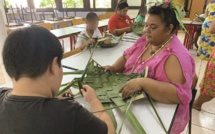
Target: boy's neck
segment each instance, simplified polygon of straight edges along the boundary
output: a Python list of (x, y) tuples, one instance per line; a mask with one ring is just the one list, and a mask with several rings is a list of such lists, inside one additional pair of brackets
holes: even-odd
[(87, 28), (86, 30), (89, 36), (93, 36), (94, 32), (94, 30)]
[(54, 97), (54, 95), (51, 90), (49, 86), (49, 83), (43, 79), (44, 80), (40, 79), (36, 79), (24, 78), (19, 79), (21, 80), (15, 81), (13, 79), (13, 89), (11, 93), (12, 95), (23, 96), (33, 96), (37, 97), (52, 98)]

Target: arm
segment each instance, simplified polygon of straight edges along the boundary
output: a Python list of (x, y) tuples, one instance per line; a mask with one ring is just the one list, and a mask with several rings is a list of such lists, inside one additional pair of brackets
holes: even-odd
[(131, 28), (129, 27), (124, 27), (126, 28), (116, 29), (112, 32), (110, 33), (116, 36), (120, 36), (121, 35), (125, 32), (131, 32)]
[(125, 64), (128, 58), (127, 56), (125, 57), (126, 56), (122, 56), (111, 66), (106, 66), (103, 68), (107, 71), (110, 70), (108, 71), (115, 72), (122, 73), (124, 69)]
[(91, 38), (87, 40), (86, 43), (84, 43), (77, 48), (81, 50), (81, 51), (90, 44), (94, 42), (95, 42), (94, 39)]
[[(129, 96), (133, 93), (138, 91), (142, 89), (147, 93), (154, 99), (160, 102), (165, 103), (172, 103), (179, 104), (181, 101), (177, 93), (177, 87), (174, 85), (170, 83), (164, 82), (160, 82), (160, 81), (149, 78), (137, 78), (126, 83), (120, 90), (120, 93), (121, 91), (124, 98), (125, 98)], [(176, 56), (172, 55), (167, 59), (165, 64), (164, 67), (167, 78), (172, 82), (176, 83), (181, 84), (185, 83), (186, 80), (185, 79), (179, 62)]]
[(215, 21), (213, 21), (210, 26), (209, 29), (209, 30), (211, 34), (215, 34)]
[[(84, 89), (86, 90), (85, 92), (82, 88), (82, 91), (83, 95), (87, 102), (91, 105), (92, 111), (93, 112), (104, 110), (104, 108), (100, 101), (98, 99), (94, 90), (90, 87), (86, 85), (85, 84)], [(102, 111), (104, 112), (100, 112), (93, 114), (101, 120), (105, 122), (108, 128), (108, 134), (113, 134), (115, 130), (113, 124), (112, 120), (109, 115), (106, 111)]]
[(75, 43), (76, 49), (82, 50), (81, 51), (85, 48), (90, 44), (94, 42), (94, 39), (91, 38), (86, 41), (87, 40), (80, 37), (78, 37), (77, 40), (76, 45)]
[(113, 19), (110, 19), (108, 23), (108, 28), (110, 33), (116, 36), (120, 36), (121, 35), (125, 32), (130, 32), (131, 30), (131, 28), (129, 27), (127, 27), (119, 29), (117, 25), (117, 21)]
[[(164, 82), (160, 82), (156, 80), (148, 79), (143, 83), (145, 83), (144, 88), (143, 88), (145, 92), (147, 92), (151, 97), (160, 102), (167, 103), (174, 103), (178, 104), (181, 102), (177, 93), (176, 86), (170, 83)], [(164, 67), (165, 72), (167, 77), (170, 81), (175, 83), (182, 84), (186, 82), (180, 63), (176, 56), (172, 55), (166, 61)], [(160, 95), (161, 93), (162, 95), (162, 96)]]

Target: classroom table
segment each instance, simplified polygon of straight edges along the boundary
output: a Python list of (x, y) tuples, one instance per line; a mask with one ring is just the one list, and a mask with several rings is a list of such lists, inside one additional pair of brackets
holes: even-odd
[[(146, 98), (139, 100), (132, 103), (131, 109), (137, 118), (140, 123), (143, 127), (147, 134), (165, 134), (165, 133), (156, 116), (147, 98)], [(121, 41), (118, 45), (112, 48), (97, 48), (94, 53), (93, 55), (93, 59), (103, 66), (108, 65), (112, 65), (122, 54), (124, 50), (130, 47), (133, 43), (125, 41)], [(165, 104), (154, 101), (154, 104), (167, 130), (170, 131), (174, 120), (175, 114), (177, 110), (178, 105), (174, 104)], [(62, 60), (62, 65), (64, 65), (83, 70), (85, 67), (90, 56), (90, 52), (86, 49), (85, 51)], [(117, 123), (117, 133), (119, 129), (124, 118), (123, 114), (117, 109), (113, 110)], [(135, 131), (128, 121), (126, 120), (125, 122), (121, 133), (124, 134), (133, 134), (137, 133)], [(68, 75), (63, 77), (63, 82), (61, 83), (66, 83), (71, 81), (74, 78), (80, 77), (80, 75)], [(77, 101), (90, 111), (90, 107), (88, 103), (82, 98), (78, 98)], [(72, 89), (73, 93), (79, 91), (76, 89)], [(62, 70), (66, 71), (70, 71), (72, 70), (66, 69), (65, 68)], [(135, 36), (133, 33), (129, 33), (134, 35), (131, 36)]]
[(83, 28), (79, 28), (71, 26), (69, 27), (63, 28), (52, 30), (51, 29), (51, 33), (52, 33), (59, 39), (65, 38), (69, 37), (70, 39), (70, 49), (73, 50), (74, 48), (74, 44), (75, 44), (77, 39), (77, 35), (82, 31), (85, 29)]
[(19, 26), (10, 27), (6, 27), (7, 34), (8, 34), (14, 31), (15, 30), (23, 28), (30, 27), (31, 25), (32, 24), (24, 23), (23, 25)]
[(186, 28), (187, 32), (185, 34), (184, 45), (188, 50), (192, 48), (193, 41), (193, 37), (196, 30), (197, 26), (202, 26), (202, 22), (191, 21), (187, 20), (182, 20), (182, 21)]
[[(86, 24), (79, 24), (81, 25), (76, 25), (68, 27), (57, 29), (51, 30), (52, 33), (59, 39), (65, 38), (69, 37), (70, 39), (70, 47), (72, 51), (74, 47), (75, 42), (76, 44), (77, 36), (78, 34), (85, 29), (86, 29)], [(99, 23), (98, 27), (101, 33), (103, 33), (103, 30), (104, 32), (107, 27), (108, 23), (109, 22), (105, 22), (99, 21)]]

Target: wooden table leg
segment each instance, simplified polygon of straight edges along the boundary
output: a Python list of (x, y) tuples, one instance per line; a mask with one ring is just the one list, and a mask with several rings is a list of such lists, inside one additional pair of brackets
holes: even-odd
[(75, 49), (73, 47), (74, 37), (73, 36), (75, 35), (70, 35), (70, 49), (71, 51)]
[(186, 25), (186, 28), (187, 32), (185, 33), (184, 44), (185, 47), (188, 48), (187, 45), (190, 34), (189, 36), (190, 26), (191, 25)]

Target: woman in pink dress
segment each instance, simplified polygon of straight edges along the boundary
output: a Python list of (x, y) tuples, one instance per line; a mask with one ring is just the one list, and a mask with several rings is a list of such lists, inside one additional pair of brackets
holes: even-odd
[(120, 90), (124, 98), (130, 96), (131, 94), (140, 90), (144, 90), (148, 94), (157, 101), (164, 103), (179, 104), (175, 119), (171, 130), (171, 134), (180, 134), (184, 129), (189, 120), (189, 103), (191, 99), (191, 87), (195, 72), (195, 65), (194, 61), (189, 52), (182, 44), (174, 33), (176, 28), (179, 26), (179, 22), (177, 21), (175, 13), (173, 8), (166, 4), (162, 4), (158, 6), (153, 6), (149, 9), (145, 27), (145, 35), (138, 39), (136, 43), (132, 47), (128, 48), (118, 60), (111, 66), (106, 66), (104, 70), (109, 70), (114, 72), (118, 72), (126, 74), (135, 73), (139, 73), (143, 72), (147, 65), (149, 68), (149, 73), (147, 78), (140, 78), (134, 79), (126, 83)]

